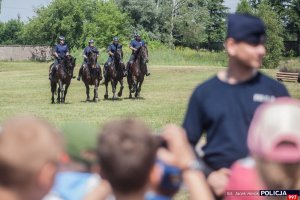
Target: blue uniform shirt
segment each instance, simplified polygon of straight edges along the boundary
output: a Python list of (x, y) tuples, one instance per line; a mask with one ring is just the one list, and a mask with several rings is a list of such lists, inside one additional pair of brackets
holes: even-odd
[[(137, 49), (142, 46), (145, 46), (145, 42), (143, 40), (139, 41), (135, 40), (132, 40), (130, 44), (130, 46), (136, 49)], [(132, 53), (134, 53), (133, 51)]]
[(112, 43), (112, 44), (109, 45), (107, 51), (107, 52), (112, 51), (110, 52), (115, 53), (116, 50), (117, 52), (117, 49), (122, 49), (122, 45), (118, 44), (116, 45)]
[(190, 143), (195, 146), (205, 130), (207, 137), (207, 142), (203, 148), (204, 154), (204, 161), (211, 167), (216, 170), (225, 167), (229, 167), (238, 159), (248, 156), (247, 139), (248, 128), (256, 109), (261, 103), (272, 100), (276, 97), (285, 96), (289, 96), (288, 92), (282, 84), (258, 72), (256, 76), (245, 82), (233, 85), (223, 82), (216, 76), (207, 81), (196, 88), (191, 96), (186, 115), (184, 121), (183, 126), (186, 130), (188, 138)]
[(67, 44), (61, 45), (62, 44), (57, 44), (55, 47), (55, 51), (58, 55), (60, 58), (64, 58), (64, 56), (65, 56), (68, 51), (69, 53), (69, 50)]
[(99, 52), (96, 47), (92, 46), (88, 46), (86, 47), (85, 48), (83, 54), (87, 56), (88, 56), (89, 51), (90, 52), (95, 52), (98, 56)]

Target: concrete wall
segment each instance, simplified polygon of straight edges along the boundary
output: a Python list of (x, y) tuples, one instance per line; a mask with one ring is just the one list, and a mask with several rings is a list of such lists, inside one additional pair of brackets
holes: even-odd
[(22, 46), (18, 45), (0, 45), (0, 60), (11, 61), (33, 60), (37, 60), (44, 61), (51, 60), (52, 50), (53, 49), (47, 46), (32, 46), (26, 45)]

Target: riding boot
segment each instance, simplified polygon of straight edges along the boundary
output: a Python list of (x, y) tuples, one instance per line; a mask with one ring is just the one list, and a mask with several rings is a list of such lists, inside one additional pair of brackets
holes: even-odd
[(151, 74), (148, 70), (148, 67), (146, 63), (146, 76), (152, 75)]
[(83, 65), (82, 65), (79, 71), (78, 75), (77, 80), (80, 81), (82, 75)]

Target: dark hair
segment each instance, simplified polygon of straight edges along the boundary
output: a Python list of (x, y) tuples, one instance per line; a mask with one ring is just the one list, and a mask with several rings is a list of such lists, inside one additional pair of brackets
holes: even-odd
[(114, 190), (124, 194), (126, 194), (138, 191), (144, 187), (147, 183), (150, 171), (154, 164), (156, 155), (157, 143), (151, 132), (144, 123), (135, 119), (126, 119), (124, 120), (119, 120), (113, 121), (105, 125), (98, 139), (97, 152), (99, 159), (101, 171), (104, 179), (108, 180)]

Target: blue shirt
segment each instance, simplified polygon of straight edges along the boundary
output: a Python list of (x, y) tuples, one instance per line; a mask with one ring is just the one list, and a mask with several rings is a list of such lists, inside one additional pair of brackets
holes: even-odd
[(98, 56), (99, 52), (96, 47), (92, 46), (88, 46), (86, 47), (85, 48), (83, 54), (87, 56), (88, 56), (89, 52), (93, 52), (97, 54)]
[[(132, 40), (130, 44), (130, 46), (136, 49), (137, 49), (142, 46), (145, 46), (145, 42), (143, 40), (139, 41), (136, 40)], [(134, 53), (133, 50), (132, 53)]]
[(113, 53), (114, 53), (118, 50), (116, 49), (121, 49), (122, 51), (122, 45), (118, 44), (116, 45), (112, 43), (112, 44), (109, 45), (108, 48), (107, 52), (109, 52), (109, 51)]
[(146, 193), (144, 200), (171, 200), (171, 198), (166, 196), (161, 195), (153, 192), (150, 192)]
[(207, 81), (196, 88), (191, 96), (190, 100), (184, 121), (183, 126), (186, 130), (189, 141), (194, 147), (197, 144), (203, 133), (205, 131), (207, 135), (207, 142), (203, 148), (204, 154), (204, 161), (211, 167), (216, 170), (225, 167), (229, 167), (238, 159), (248, 156), (247, 139), (248, 128), (256, 109), (261, 103), (272, 100), (276, 97), (285, 96), (289, 96), (288, 92), (282, 84), (258, 72), (256, 76), (245, 82), (233, 85), (223, 82), (216, 76)]
[(61, 45), (62, 44), (57, 44), (55, 47), (55, 51), (58, 55), (60, 58), (64, 58), (64, 56), (65, 56), (68, 51), (69, 53), (69, 50), (67, 44)]

